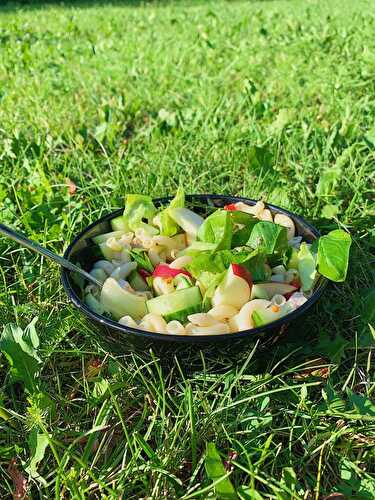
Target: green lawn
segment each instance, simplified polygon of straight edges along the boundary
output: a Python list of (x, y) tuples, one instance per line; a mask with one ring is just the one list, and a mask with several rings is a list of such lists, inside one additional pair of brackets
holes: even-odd
[[(344, 494), (335, 498), (375, 499), (375, 382), (373, 366), (375, 291), (370, 255), (374, 250), (375, 94), (375, 3), (371, 0), (241, 1), (103, 2), (7, 3), (0, 8), (0, 219), (61, 253), (78, 230), (114, 208), (122, 206), (126, 192), (144, 192), (156, 196), (173, 193), (181, 176), (187, 192), (209, 192), (261, 197), (302, 215), (325, 232), (340, 225), (351, 232), (353, 241), (348, 282), (330, 286), (313, 313), (270, 349), (244, 353), (239, 363), (206, 361), (202, 370), (192, 373), (174, 363), (165, 369), (156, 357), (147, 361), (136, 355), (112, 355), (101, 347), (100, 336), (67, 301), (59, 282), (58, 268), (0, 238), (0, 326), (14, 322), (23, 328), (36, 316), (40, 363), (31, 352), (35, 375), (15, 384), (4, 355), (0, 357), (0, 498), (11, 498), (15, 468), (7, 469), (12, 457), (26, 478), (30, 498), (127, 498), (232, 498), (251, 499), (322, 499), (335, 492)], [(208, 443), (214, 443), (229, 471), (223, 481), (220, 464)], [(69, 195), (66, 178), (77, 184), (76, 194)]]

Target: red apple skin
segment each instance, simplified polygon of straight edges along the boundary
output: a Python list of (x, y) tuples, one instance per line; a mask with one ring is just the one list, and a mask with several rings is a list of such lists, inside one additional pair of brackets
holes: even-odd
[(233, 274), (247, 281), (251, 292), (252, 285), (253, 283), (251, 274), (245, 267), (238, 264), (231, 264)]

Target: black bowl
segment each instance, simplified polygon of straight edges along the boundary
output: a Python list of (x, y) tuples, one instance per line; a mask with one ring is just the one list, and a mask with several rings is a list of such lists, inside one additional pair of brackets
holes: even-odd
[[(61, 277), (64, 288), (69, 298), (77, 308), (103, 332), (102, 341), (106, 349), (117, 352), (138, 351), (146, 353), (151, 349), (164, 357), (173, 354), (182, 353), (185, 359), (191, 356), (196, 357), (197, 352), (203, 351), (217, 355), (219, 351), (231, 357), (236, 353), (243, 351), (246, 344), (254, 345), (258, 340), (266, 348), (284, 333), (289, 323), (304, 315), (319, 299), (327, 284), (327, 280), (321, 276), (315, 286), (312, 294), (308, 301), (297, 309), (286, 316), (270, 324), (257, 328), (236, 333), (204, 336), (196, 335), (188, 336), (170, 335), (148, 332), (124, 326), (117, 322), (97, 314), (89, 309), (82, 300), (80, 288), (67, 270), (63, 269)], [(65, 258), (79, 264), (86, 270), (90, 270), (97, 259), (102, 258), (98, 255), (97, 248), (92, 241), (92, 237), (107, 232), (111, 230), (110, 223), (111, 219), (122, 214), (123, 208), (107, 215), (90, 225), (75, 238), (64, 254)], [(216, 208), (240, 201), (253, 205), (257, 202), (251, 199), (227, 196), (202, 194), (186, 196), (187, 205), (198, 213), (206, 214)], [(311, 242), (319, 236), (319, 231), (309, 224), (300, 217), (288, 211), (273, 205), (266, 204), (273, 214), (280, 213), (287, 215), (292, 218), (296, 226), (297, 234), (303, 237), (304, 241)], [(167, 204), (172, 198), (168, 197), (153, 200), (156, 206)]]

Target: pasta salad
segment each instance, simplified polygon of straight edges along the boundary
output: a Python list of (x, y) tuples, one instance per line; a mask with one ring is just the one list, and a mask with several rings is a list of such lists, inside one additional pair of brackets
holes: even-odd
[(93, 238), (102, 256), (94, 265), (89, 273), (103, 284), (102, 289), (89, 283), (84, 290), (85, 303), (94, 312), (111, 317), (123, 325), (150, 332), (180, 335), (196, 335), (227, 334), (256, 328), (277, 320), (295, 310), (307, 301), (320, 274), (334, 281), (344, 281), (346, 277), (351, 239), (347, 232), (337, 229), (311, 243), (302, 240), (290, 216), (278, 213), (274, 215), (262, 200), (253, 205), (238, 202), (214, 209), (205, 218), (186, 207), (184, 190), (180, 186), (170, 205), (157, 210), (150, 197), (143, 195), (127, 195), (124, 214), (111, 220), (112, 231)]

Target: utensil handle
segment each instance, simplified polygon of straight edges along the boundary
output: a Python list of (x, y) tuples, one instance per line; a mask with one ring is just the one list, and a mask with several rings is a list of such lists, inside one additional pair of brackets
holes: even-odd
[(22, 234), (12, 229), (1, 223), (0, 224), (0, 233), (18, 243), (22, 246), (27, 248), (48, 258), (59, 264), (61, 266), (71, 271), (79, 273), (83, 276), (88, 280), (97, 286), (102, 287), (102, 283), (98, 280), (85, 271), (66, 259), (43, 247), (34, 241), (28, 238)]

